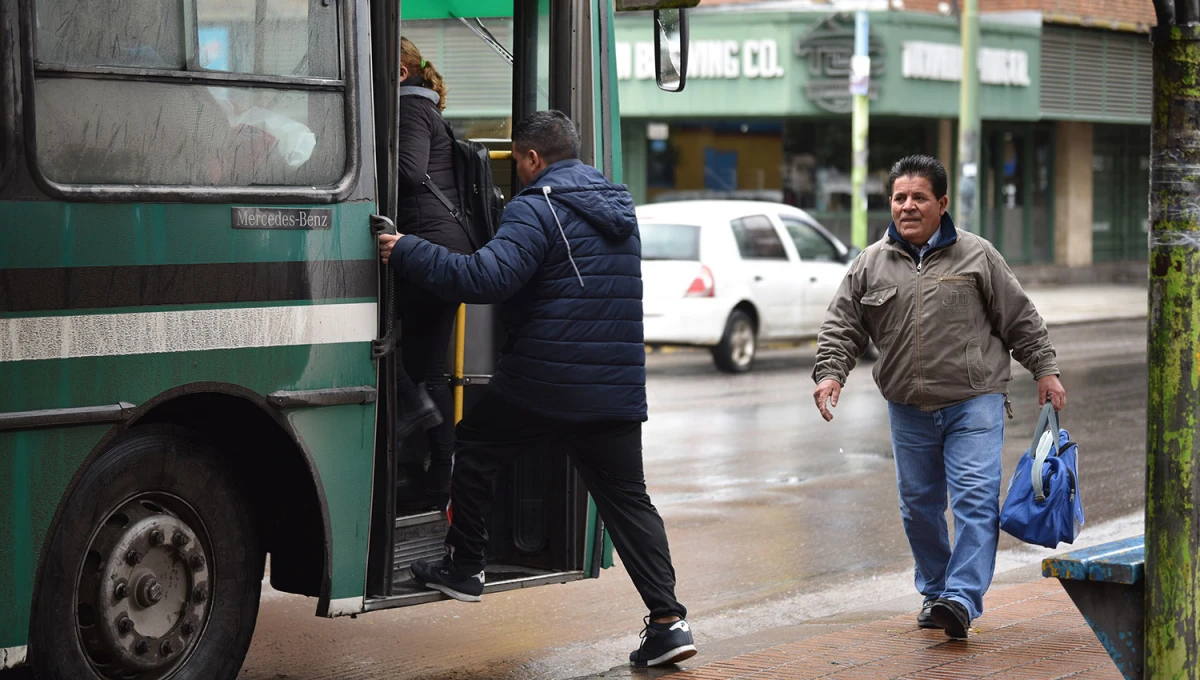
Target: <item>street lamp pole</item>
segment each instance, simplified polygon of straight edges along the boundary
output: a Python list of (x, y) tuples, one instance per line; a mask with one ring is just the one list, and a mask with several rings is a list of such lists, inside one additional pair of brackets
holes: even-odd
[(978, 101), (979, 89), (978, 53), (980, 41), (980, 30), (978, 8), (978, 0), (964, 0), (961, 20), (962, 69), (960, 94), (959, 143), (959, 169), (956, 186), (957, 199), (954, 206), (960, 228), (973, 233), (981, 233), (978, 183), (980, 151), (981, 124)]
[(1200, 489), (1200, 209), (1195, 201), (1200, 185), (1200, 110), (1200, 8), (1195, 0), (1154, 0), (1158, 26), (1152, 30), (1154, 87), (1152, 123), (1150, 198), (1148, 368), (1149, 374), (1146, 501), (1145, 678), (1200, 678), (1200, 504), (1196, 495)]
[(852, 244), (859, 249), (866, 249), (868, 238), (866, 183), (868, 169), (869, 103), (869, 83), (870, 67), (869, 44), (869, 19), (866, 11), (858, 10), (855, 16), (855, 48), (851, 67), (850, 91), (853, 98), (852, 123), (852, 204), (851, 208), (852, 226)]

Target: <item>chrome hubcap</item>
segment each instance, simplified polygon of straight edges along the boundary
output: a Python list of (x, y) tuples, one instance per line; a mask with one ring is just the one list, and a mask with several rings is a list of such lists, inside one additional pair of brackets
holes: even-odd
[(191, 508), (181, 499), (160, 494), (142, 494), (122, 504), (106, 518), (92, 539), (77, 584), (76, 628), (92, 665), (103, 678), (112, 680), (165, 678), (181, 664), (201, 636), (210, 614), (209, 597), (212, 579), (207, 542), (192, 528), (199, 525)]

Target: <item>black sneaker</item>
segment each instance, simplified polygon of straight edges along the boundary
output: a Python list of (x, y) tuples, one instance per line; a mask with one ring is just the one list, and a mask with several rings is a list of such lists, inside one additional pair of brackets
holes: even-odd
[(930, 610), (932, 619), (943, 629), (946, 636), (958, 640), (967, 640), (971, 621), (970, 616), (965, 606), (958, 602), (947, 598), (940, 598), (933, 603)]
[(694, 656), (697, 652), (688, 623), (682, 619), (668, 623), (653, 623), (647, 616), (646, 624), (641, 634), (642, 641), (639, 648), (630, 653), (630, 663), (636, 667), (644, 667), (674, 664)]
[(921, 610), (917, 616), (917, 623), (920, 628), (927, 629), (941, 629), (942, 625), (935, 621), (931, 612), (935, 600), (931, 600), (924, 603)]
[(441, 592), (457, 600), (468, 602), (480, 602), (484, 586), (485, 576), (483, 571), (472, 575), (464, 575), (447, 556), (439, 560), (418, 560), (410, 565), (411, 572), (417, 582), (427, 587)]

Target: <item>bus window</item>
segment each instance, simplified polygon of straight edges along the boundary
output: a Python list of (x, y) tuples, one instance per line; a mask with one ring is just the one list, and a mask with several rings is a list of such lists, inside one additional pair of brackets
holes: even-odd
[(15, 152), (15, 89), (16, 81), (11, 72), (12, 64), (9, 50), (16, 48), (15, 36), (10, 33), (16, 24), (8, 20), (5, 12), (14, 12), (14, 7), (0, 7), (0, 190), (8, 183), (13, 167)]
[(156, 0), (111, 0), (99, 2), (88, 0), (39, 0), (36, 14), (38, 63), (68, 66), (100, 66), (183, 70), (185, 58), (183, 2)]
[(340, 77), (339, 46), (335, 12), (323, 6), (311, 8), (308, 0), (266, 0), (262, 2), (246, 2), (242, 0), (196, 0), (198, 48), (194, 63), (201, 69), (238, 73), (287, 76), (307, 76), (335, 78)]
[(341, 180), (347, 168), (345, 82), (339, 79), (338, 4), (317, 0), (193, 0), (38, 0), (34, 103), (38, 167), (47, 179), (60, 185), (93, 184), (213, 187), (262, 186), (331, 187)]

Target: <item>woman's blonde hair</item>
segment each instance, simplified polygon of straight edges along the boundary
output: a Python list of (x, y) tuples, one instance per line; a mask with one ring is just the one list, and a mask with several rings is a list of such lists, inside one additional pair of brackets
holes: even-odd
[(424, 80), (424, 86), (436, 92), (439, 96), (440, 100), (438, 104), (439, 110), (444, 110), (446, 106), (448, 88), (444, 80), (433, 64), (424, 60), (415, 45), (409, 39), (401, 37), (401, 64), (409, 69), (410, 74), (420, 73)]

